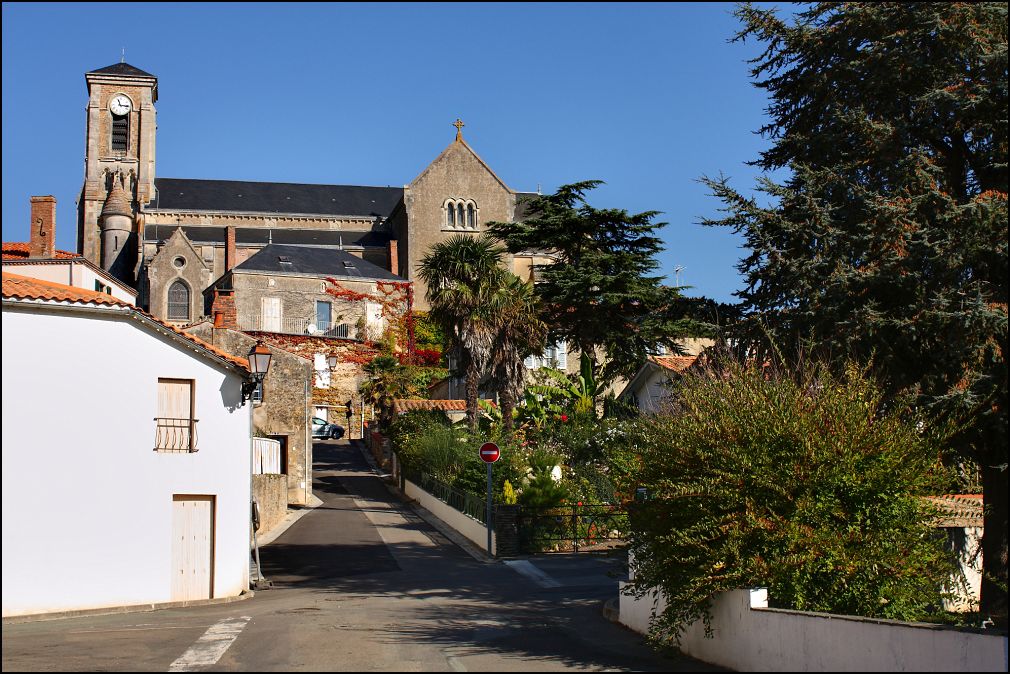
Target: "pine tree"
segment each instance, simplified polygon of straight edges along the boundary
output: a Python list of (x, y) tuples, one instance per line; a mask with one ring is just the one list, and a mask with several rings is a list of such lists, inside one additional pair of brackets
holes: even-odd
[(774, 142), (754, 164), (766, 171), (784, 170), (789, 177), (778, 182), (763, 177), (758, 188), (770, 197), (770, 207), (739, 194), (724, 178), (703, 180), (724, 203), (725, 217), (705, 224), (730, 226), (745, 236), (750, 253), (739, 265), (747, 286), (740, 294), (747, 317), (741, 335), (749, 349), (804, 348), (841, 363), (843, 355), (875, 363), (891, 393), (915, 390), (920, 407), (961, 422), (966, 430), (953, 441), (960, 454), (974, 460), (981, 469), (985, 507), (983, 611), (1006, 625), (1007, 561), (1007, 3), (811, 3), (789, 23), (772, 11), (744, 4), (736, 12), (743, 25), (735, 40), (758, 39), (765, 51), (751, 62), (755, 85), (769, 92), (769, 122), (760, 131)]
[[(555, 194), (535, 197), (526, 204), (529, 215), (524, 222), (489, 222), (489, 233), (503, 240), (511, 253), (529, 250), (548, 251), (555, 261), (538, 272), (536, 288), (544, 308), (543, 317), (548, 326), (550, 341), (564, 340), (590, 356), (605, 382), (618, 375), (631, 376), (659, 344), (675, 349), (677, 338), (697, 333), (698, 328), (692, 320), (673, 314), (680, 301), (679, 290), (661, 284), (662, 277), (653, 275), (658, 266), (655, 256), (663, 249), (656, 232), (667, 223), (655, 222), (656, 210), (631, 215), (624, 209), (596, 209), (586, 202), (586, 193), (603, 183), (593, 179), (560, 187)], [(605, 351), (605, 365), (597, 363), (597, 349)]]

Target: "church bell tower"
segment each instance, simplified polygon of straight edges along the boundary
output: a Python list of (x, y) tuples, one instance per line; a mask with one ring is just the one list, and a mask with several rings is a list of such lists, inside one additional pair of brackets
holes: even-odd
[(157, 77), (122, 62), (85, 74), (89, 96), (87, 110), (85, 180), (78, 206), (78, 249), (83, 256), (128, 283), (134, 284), (141, 222), (140, 207), (154, 199), (156, 115), (154, 104), (158, 97)]

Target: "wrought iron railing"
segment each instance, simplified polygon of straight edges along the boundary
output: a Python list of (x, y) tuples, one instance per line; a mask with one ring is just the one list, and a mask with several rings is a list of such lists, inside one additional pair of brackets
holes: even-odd
[(486, 498), (476, 496), (472, 494), (457, 490), (427, 473), (404, 468), (403, 473), (403, 478), (412, 482), (425, 491), (457, 510), (482, 523), (486, 524)]
[(624, 506), (617, 504), (591, 504), (578, 503), (541, 508), (521, 507), (517, 520), (520, 551), (526, 553), (551, 552), (576, 552), (611, 547), (624, 541), (628, 528), (628, 513)]
[(320, 322), (310, 318), (303, 318), (281, 319), (259, 316), (239, 321), (240, 329), (246, 331), (257, 331), (299, 335), (310, 335), (342, 339), (359, 339), (356, 327), (345, 323), (327, 322)]
[(197, 451), (198, 438), (196, 429), (197, 419), (183, 418), (161, 418), (155, 418), (156, 426), (155, 451), (186, 451), (193, 452)]

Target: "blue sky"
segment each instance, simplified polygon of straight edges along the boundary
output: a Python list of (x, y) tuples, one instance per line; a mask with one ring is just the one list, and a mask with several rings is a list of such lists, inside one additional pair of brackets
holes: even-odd
[(729, 302), (742, 281), (734, 266), (742, 255), (739, 236), (697, 224), (702, 217), (716, 215), (719, 204), (696, 179), (725, 172), (739, 189), (753, 187), (756, 170), (744, 165), (769, 143), (754, 133), (763, 124), (766, 97), (750, 83), (746, 60), (757, 54), (758, 44), (728, 44), (738, 25), (730, 3), (618, 4), (311, 4), (4, 3), (2, 21), (2, 97), (3, 241), (27, 240), (30, 195), (54, 194), (58, 200), (57, 247), (76, 249), (76, 201), (84, 178), (85, 72), (118, 62), (125, 47), (127, 62), (159, 77), (157, 175), (163, 177), (400, 186), (409, 182), (454, 139), (453, 120), (463, 118), (465, 139), (512, 189), (551, 192), (562, 184), (598, 178), (608, 183), (589, 194), (592, 206), (663, 211), (665, 246), (659, 272), (673, 282), (677, 265), (691, 293)]

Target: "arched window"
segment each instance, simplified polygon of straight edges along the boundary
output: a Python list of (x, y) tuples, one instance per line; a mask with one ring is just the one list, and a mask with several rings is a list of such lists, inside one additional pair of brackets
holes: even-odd
[(170, 287), (168, 293), (168, 320), (190, 320), (190, 291), (187, 285), (181, 280), (176, 280)]
[(446, 223), (447, 227), (452, 228), (456, 226), (455, 211), (455, 207), (452, 202), (448, 202), (446, 208), (447, 216)]
[(477, 229), (476, 216), (476, 209), (472, 203), (467, 205), (467, 227), (471, 229)]
[(457, 220), (459, 227), (465, 227), (466, 225), (464, 206), (462, 203), (457, 205), (457, 212), (458, 216)]
[(118, 115), (112, 114), (112, 121), (111, 151), (125, 153), (128, 151), (129, 135), (129, 120), (128, 115)]

